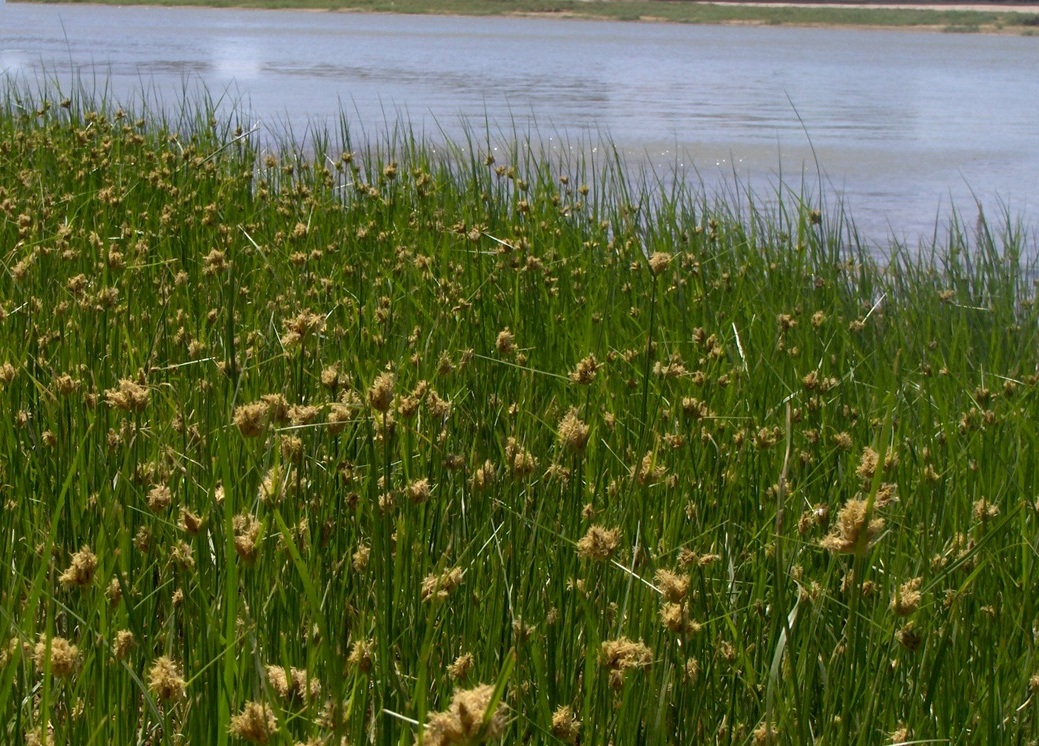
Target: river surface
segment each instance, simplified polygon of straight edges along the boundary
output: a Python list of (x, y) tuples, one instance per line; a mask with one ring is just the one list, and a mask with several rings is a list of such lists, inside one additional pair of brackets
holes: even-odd
[(1039, 220), (1039, 38), (865, 30), (599, 22), (537, 18), (472, 18), (319, 12), (0, 3), (0, 76), (23, 84), (55, 79), (67, 90), (74, 80), (119, 101), (178, 102), (204, 88), (228, 112), (233, 104), (264, 132), (304, 139), (316, 131), (338, 132), (342, 115), (355, 137), (383, 137), (404, 119), (415, 132), (435, 140), (461, 140), (467, 123), (482, 141), (488, 128), (500, 148), (516, 132), (554, 151), (604, 151), (604, 141), (619, 149), (627, 161), (668, 175), (677, 167), (711, 193), (748, 185), (768, 200), (781, 185), (799, 192), (803, 183), (827, 204), (839, 199), (865, 237), (879, 243), (892, 236), (913, 245), (949, 220), (952, 207), (971, 226), (981, 205), (990, 220), (1006, 210), (1032, 230)]

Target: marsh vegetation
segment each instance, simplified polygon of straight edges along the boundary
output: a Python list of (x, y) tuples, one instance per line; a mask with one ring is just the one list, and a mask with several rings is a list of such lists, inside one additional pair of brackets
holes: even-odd
[(114, 743), (732, 743), (1029, 742), (1039, 738), (1039, 663), (1036, 652), (1039, 421), (1035, 238), (1007, 220), (938, 226), (933, 247), (892, 246), (883, 261), (858, 245), (850, 217), (826, 212), (795, 192), (761, 203), (708, 198), (673, 180), (638, 179), (617, 159), (551, 161), (519, 139), (496, 160), (477, 134), (442, 156), (401, 129), (381, 140), (352, 142), (348, 129), (267, 150), (200, 101), (166, 117), (75, 96), (7, 89), (0, 113), (0, 492), (5, 517), (0, 539), (0, 718), (7, 743)]

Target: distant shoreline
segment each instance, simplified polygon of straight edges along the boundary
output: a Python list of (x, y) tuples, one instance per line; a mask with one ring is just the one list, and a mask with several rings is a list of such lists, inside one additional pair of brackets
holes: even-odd
[(983, 13), (1022, 13), (1039, 14), (1039, 4), (1023, 3), (991, 3), (961, 2), (883, 3), (855, 2), (802, 2), (782, 0), (694, 0), (703, 4), (726, 6), (773, 8), (799, 8), (883, 10), (896, 11), (959, 11)]
[[(445, 0), (432, 7), (424, 0), (228, 0), (141, 0), (134, 2), (119, 0), (91, 0), (87, 3), (69, 0), (68, 4), (125, 5), (175, 7), (198, 7), (336, 12), (389, 13), (479, 17), (496, 16), (726, 25), (784, 26), (1012, 34), (1017, 35), (1039, 35), (1039, 4), (1003, 3), (868, 3), (825, 0), (821, 2), (792, 2), (780, 0), (513, 0), (507, 4), (492, 0)], [(37, 0), (9, 0), (13, 2), (33, 2)]]

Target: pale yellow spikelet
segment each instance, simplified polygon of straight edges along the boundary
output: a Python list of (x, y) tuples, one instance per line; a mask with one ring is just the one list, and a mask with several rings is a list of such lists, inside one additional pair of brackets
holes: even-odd
[(40, 639), (35, 646), (33, 659), (37, 668), (42, 671), (45, 667), (49, 655), (51, 671), (52, 675), (59, 678), (65, 678), (71, 676), (78, 666), (81, 657), (78, 647), (62, 637), (55, 636), (48, 641), (41, 635)]
[(424, 578), (421, 585), (421, 597), (424, 602), (441, 601), (446, 600), (451, 593), (461, 584), (463, 577), (462, 568), (454, 567), (439, 573), (431, 574)]
[(6, 385), (12, 382), (17, 374), (18, 369), (9, 362), (6, 361), (2, 364), (0, 364), (0, 384)]
[(289, 420), (290, 404), (283, 394), (277, 393), (269, 393), (261, 396), (258, 403), (264, 405), (266, 420), (280, 426), (287, 424)]
[(113, 652), (117, 660), (125, 660), (135, 646), (136, 642), (134, 634), (129, 630), (124, 630), (117, 631), (113, 645)]
[(570, 380), (575, 383), (582, 385), (588, 385), (595, 379), (598, 369), (601, 367), (593, 353), (589, 354), (579, 362), (575, 368), (569, 375)]
[(590, 428), (577, 415), (576, 409), (571, 408), (558, 424), (558, 440), (561, 447), (565, 450), (574, 453), (582, 453), (589, 439)]
[(284, 320), (284, 327), (285, 331), (281, 339), (283, 346), (290, 347), (301, 343), (314, 336), (322, 334), (326, 327), (326, 320), (324, 315), (307, 310), (303, 310), (297, 316)]
[(186, 508), (182, 508), (181, 515), (180, 526), (186, 533), (192, 536), (197, 535), (201, 530), (204, 524), (204, 519)]
[(478, 492), (482, 492), (492, 485), (496, 481), (497, 475), (497, 471), (493, 462), (486, 460), (483, 465), (478, 468), (474, 471), (470, 480), (470, 486), (473, 491)]
[(155, 660), (148, 672), (148, 687), (159, 700), (166, 701), (174, 701), (183, 696), (186, 685), (179, 666), (167, 656), (162, 656)]
[(495, 347), (499, 354), (503, 356), (510, 356), (516, 351), (515, 336), (507, 326), (505, 329), (501, 330), (497, 336), (495, 343)]
[(148, 405), (150, 400), (150, 393), (148, 388), (130, 379), (121, 379), (116, 388), (106, 390), (104, 394), (105, 402), (111, 407), (125, 411), (139, 413), (143, 411)]
[(514, 476), (520, 479), (527, 477), (536, 470), (538, 461), (537, 458), (514, 437), (508, 437), (506, 445), (506, 459)]
[(752, 731), (751, 742), (753, 746), (769, 746), (777, 741), (777, 733), (774, 724), (768, 721), (763, 721)]
[(89, 546), (85, 546), (72, 555), (70, 566), (59, 576), (59, 582), (67, 588), (87, 586), (91, 583), (95, 575), (97, 567), (97, 558)]
[(655, 581), (663, 596), (669, 601), (675, 603), (681, 602), (687, 596), (689, 581), (689, 577), (680, 575), (669, 570), (661, 568), (655, 575)]
[(275, 463), (265, 474), (259, 487), (257, 496), (264, 504), (276, 504), (295, 486), (295, 471), (292, 466), (281, 463)]
[(453, 406), (451, 401), (443, 398), (435, 390), (430, 391), (425, 401), (425, 406), (431, 417), (436, 420), (445, 420), (450, 417)]
[(233, 417), (234, 423), (244, 437), (259, 437), (266, 431), (268, 420), (268, 405), (261, 401), (238, 406), (235, 410)]
[(663, 626), (671, 632), (682, 635), (692, 635), (698, 633), (702, 627), (699, 623), (691, 619), (686, 606), (678, 603), (665, 603), (661, 608), (661, 621)]
[(453, 663), (448, 666), (448, 672), (452, 679), (458, 681), (465, 678), (474, 665), (474, 656), (470, 653), (465, 653), (458, 656)]
[(287, 414), (290, 424), (296, 426), (304, 426), (316, 422), (322, 414), (321, 407), (310, 405), (293, 405), (289, 407)]
[(334, 392), (339, 386), (341, 379), (340, 371), (337, 364), (333, 363), (322, 370), (320, 379), (323, 386), (330, 389)]
[(569, 706), (561, 706), (554, 711), (552, 716), (551, 731), (554, 736), (565, 744), (576, 744), (579, 737), (582, 724), (574, 714)]
[(355, 572), (363, 572), (367, 567), (370, 557), (371, 551), (371, 547), (362, 543), (352, 555), (351, 562), (353, 568)]
[(377, 377), (368, 390), (368, 401), (370, 406), (375, 410), (379, 412), (386, 412), (390, 407), (393, 397), (395, 382), (395, 377), (393, 373), (385, 371)]
[(194, 555), (194, 551), (191, 546), (187, 541), (176, 541), (169, 549), (169, 560), (189, 571), (193, 570), (195, 566)]
[(225, 252), (214, 248), (204, 257), (203, 276), (213, 276), (223, 272), (230, 266), (226, 258)]
[(307, 670), (295, 667), (292, 667), (289, 671), (292, 688), (292, 692), (298, 699), (310, 701), (314, 700), (321, 694), (321, 684), (317, 679), (311, 676)]
[(257, 545), (263, 525), (250, 513), (243, 513), (234, 516), (232, 522), (234, 533), (234, 542), (236, 553), (244, 560), (248, 562), (254, 561), (258, 552)]
[(299, 438), (294, 435), (282, 435), (278, 440), (278, 448), (281, 452), (281, 457), (290, 463), (297, 464), (303, 460), (303, 438)]
[(106, 588), (105, 592), (106, 598), (111, 606), (114, 607), (118, 605), (122, 598), (122, 587), (117, 577), (113, 577)]
[(606, 665), (612, 668), (634, 668), (647, 666), (652, 660), (651, 650), (641, 641), (633, 641), (626, 637), (621, 637), (614, 640), (603, 641), (602, 646), (603, 655)]
[(912, 614), (918, 607), (921, 601), (922, 595), (920, 589), (922, 582), (922, 578), (915, 577), (899, 586), (891, 601), (890, 608), (897, 616), (907, 616)]
[(67, 396), (77, 391), (81, 387), (81, 382), (68, 374), (61, 374), (55, 378), (54, 387), (56, 393)]
[(649, 258), (648, 263), (651, 270), (654, 275), (658, 275), (664, 272), (671, 264), (673, 257), (671, 254), (664, 252), (654, 252)]
[(286, 699), (292, 694), (292, 688), (288, 674), (284, 667), (275, 665), (267, 665), (265, 671), (268, 684), (278, 697)]
[(635, 642), (623, 636), (614, 640), (604, 641), (601, 645), (603, 661), (609, 671), (611, 688), (620, 688), (623, 684), (624, 673), (629, 670), (644, 668), (651, 664), (653, 658), (651, 649), (640, 640)]
[[(430, 746), (476, 746), (501, 736), (505, 729), (506, 722), (504, 708), (500, 703), (493, 703), (494, 693), (494, 685), (484, 684), (468, 690), (456, 691), (446, 711), (434, 713), (430, 718), (424, 732), (424, 743)], [(496, 705), (491, 712), (492, 704)]]
[(633, 469), (633, 474), (640, 485), (648, 486), (660, 482), (666, 473), (666, 469), (663, 465), (656, 463), (655, 455), (651, 452), (644, 455), (638, 467)]
[(276, 716), (270, 708), (264, 704), (254, 701), (250, 701), (245, 704), (241, 711), (232, 717), (229, 730), (231, 736), (253, 743), (266, 744), (279, 728)]
[(866, 500), (854, 498), (848, 501), (838, 513), (836, 527), (821, 542), (822, 547), (834, 553), (843, 553), (864, 554), (880, 534), (884, 526), (884, 518), (873, 517)]
[(863, 450), (859, 463), (856, 469), (856, 474), (865, 481), (872, 480), (879, 462), (879, 454), (872, 448), (867, 446)]
[(406, 490), (407, 496), (411, 503), (416, 505), (424, 503), (429, 499), (431, 492), (431, 486), (428, 478), (422, 478), (413, 481), (407, 485)]
[(24, 738), (25, 746), (54, 746), (55, 740), (52, 725), (49, 724), (41, 738), (42, 729), (40, 733), (36, 731), (26, 732)]
[(333, 402), (328, 406), (327, 421), (329, 430), (333, 435), (341, 433), (356, 416), (356, 410), (354, 406), (341, 402)]
[(160, 512), (168, 508), (172, 502), (172, 493), (168, 486), (164, 484), (157, 484), (149, 492), (147, 498), (148, 507), (153, 512)]
[(973, 503), (972, 510), (972, 515), (975, 521), (979, 523), (984, 523), (1000, 514), (1000, 506), (983, 497)]
[(580, 557), (598, 561), (603, 561), (611, 558), (620, 545), (621, 533), (618, 528), (608, 529), (599, 525), (592, 525), (581, 539), (577, 543), (577, 552)]
[(365, 640), (357, 640), (353, 642), (347, 660), (348, 665), (355, 667), (363, 673), (369, 673), (372, 668), (375, 649), (375, 642), (372, 638)]

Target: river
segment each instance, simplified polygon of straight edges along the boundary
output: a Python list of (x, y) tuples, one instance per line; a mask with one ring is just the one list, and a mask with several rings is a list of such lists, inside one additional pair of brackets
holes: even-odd
[(710, 192), (733, 188), (734, 179), (768, 198), (781, 182), (796, 191), (805, 183), (828, 202), (840, 200), (865, 237), (880, 244), (892, 236), (913, 246), (947, 221), (954, 206), (965, 223), (973, 224), (980, 204), (990, 219), (1006, 210), (1034, 230), (1039, 212), (1039, 38), (898, 31), (599, 22), (537, 18), (472, 18), (319, 12), (8, 3), (0, 6), (0, 75), (21, 85), (54, 79), (67, 90), (74, 79), (119, 101), (179, 101), (204, 87), (226, 112), (233, 104), (266, 132), (303, 138), (323, 129), (336, 133), (342, 114), (356, 136), (382, 137), (404, 118), (416, 132), (435, 140), (462, 138), (466, 123), (481, 135), (489, 128), (500, 146), (516, 131), (556, 151), (616, 147), (628, 161), (668, 174), (677, 166)]

